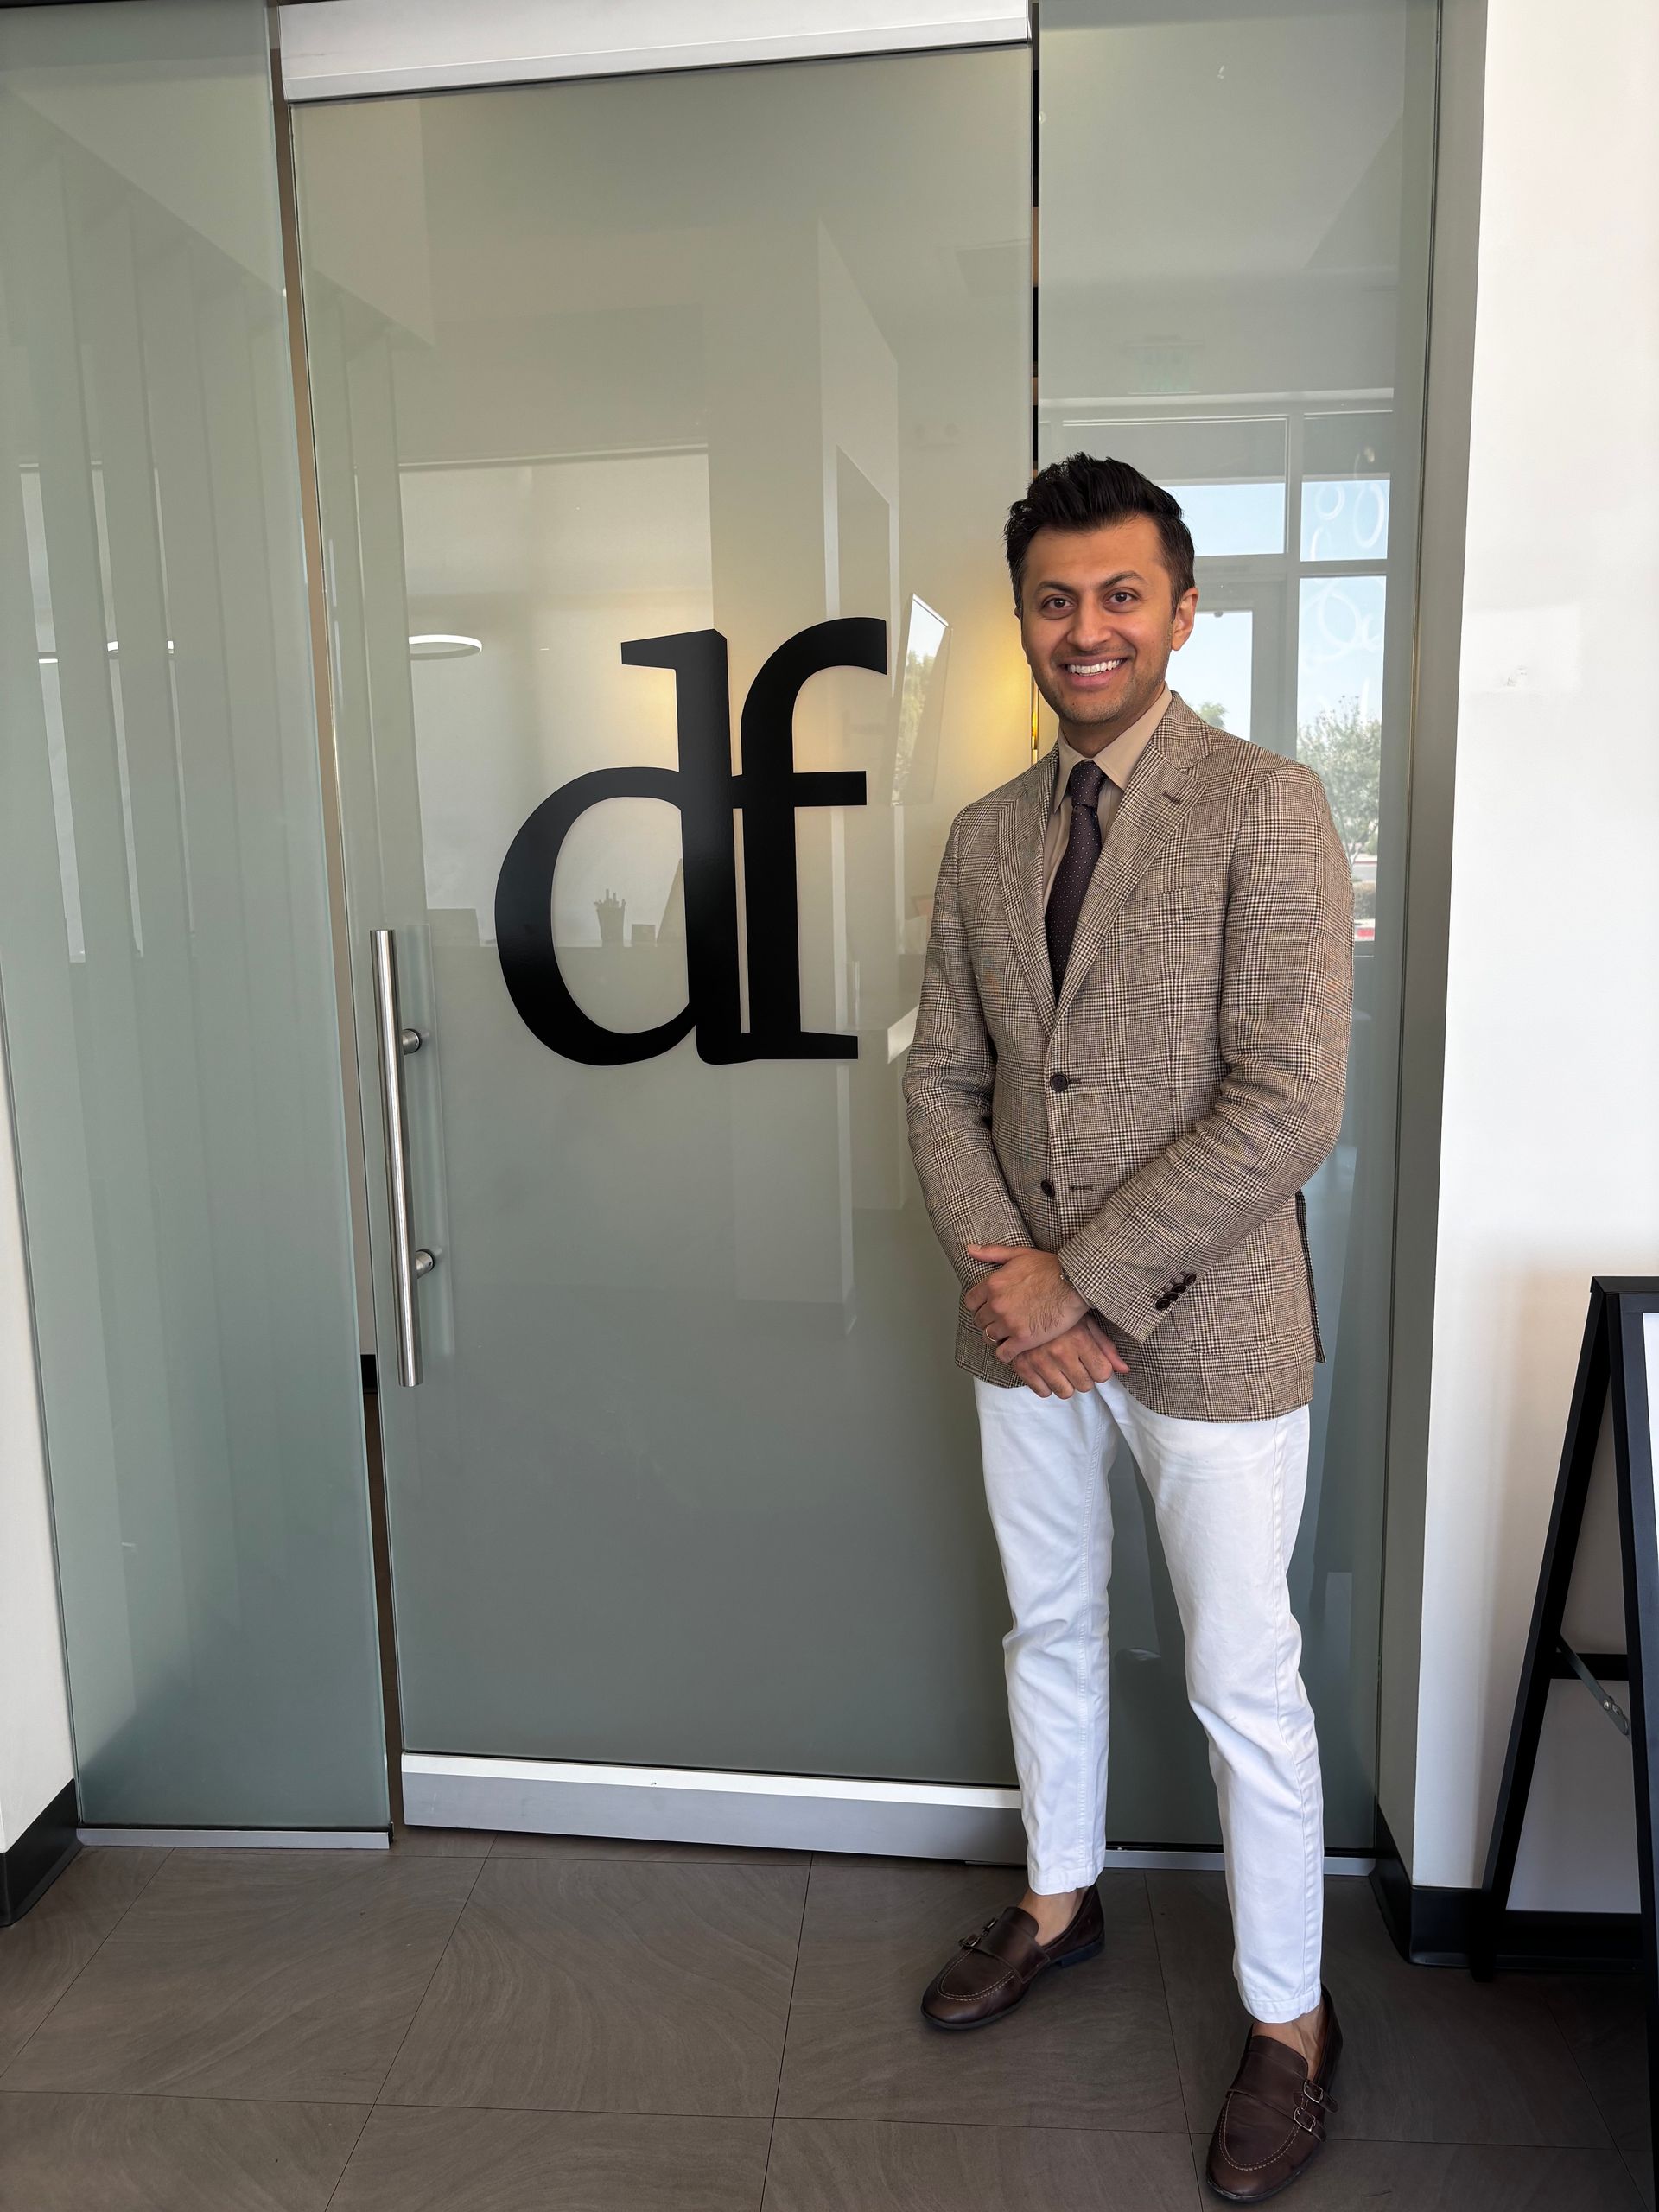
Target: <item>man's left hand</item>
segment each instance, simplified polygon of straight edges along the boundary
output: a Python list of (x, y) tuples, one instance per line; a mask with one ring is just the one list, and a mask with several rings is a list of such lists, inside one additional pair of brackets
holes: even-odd
[(1022, 1353), (1052, 1341), (1079, 1322), (1088, 1310), (1085, 1301), (1066, 1280), (1054, 1255), (1028, 1248), (993, 1245), (967, 1247), (969, 1258), (990, 1264), (993, 1271), (967, 1288), (963, 1301), (1000, 1360), (1008, 1363)]

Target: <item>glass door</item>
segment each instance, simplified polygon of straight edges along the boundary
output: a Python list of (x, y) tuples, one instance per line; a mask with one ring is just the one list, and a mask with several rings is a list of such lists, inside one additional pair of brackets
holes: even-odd
[[(1038, 59), (1042, 89), (1039, 449), (1045, 461), (1082, 446), (1135, 461), (1180, 497), (1195, 535), (1201, 612), (1170, 677), (1186, 702), (1238, 735), (1312, 764), (1321, 775), (1353, 869), (1355, 1012), (1343, 1131), (1305, 1197), (1326, 1358), (1315, 1380), (1308, 1494), (1290, 1585), (1304, 1639), (1302, 1669), (1319, 1717), (1328, 1844), (1363, 1852), (1372, 1844), (1407, 810), (1437, 24), (1433, 0), (1310, 0), (1293, 14), (1256, 0), (1204, 0), (1161, 14), (1123, 0), (1044, 0)], [(1217, 1834), (1197, 1725), (1185, 1709), (1180, 1636), (1149, 1505), (1130, 1466), (1113, 1472), (1116, 1525), (1144, 1546), (1145, 1585), (1116, 1578), (1113, 1625), (1114, 1832), (1198, 1841)], [(1173, 139), (1194, 151), (1171, 194), (1147, 194)]]
[(401, 1002), (412, 1235), (435, 1262), (416, 1287), (423, 1380), (399, 1387), (391, 1225), (373, 1174), (381, 1390), (404, 1742), (412, 1751), (1007, 1785), (1012, 1780), (999, 1648), (1007, 1611), (981, 1496), (970, 1393), (951, 1363), (956, 1282), (935, 1248), (907, 1161), (900, 1096), (938, 857), (953, 813), (1029, 761), (1032, 718), (998, 533), (1030, 454), (1029, 55), (984, 50), (453, 94), (303, 109), (295, 118), (307, 330), (324, 529), (352, 937), (365, 1095), (377, 1096), (371, 931), (393, 931)]

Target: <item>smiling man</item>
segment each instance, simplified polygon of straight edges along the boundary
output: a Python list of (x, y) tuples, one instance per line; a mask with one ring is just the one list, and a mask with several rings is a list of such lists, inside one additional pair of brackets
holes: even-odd
[(934, 1228), (963, 1286), (957, 1358), (975, 1377), (985, 1484), (1014, 1618), (1003, 1648), (1028, 1850), (1027, 1895), (963, 1942), (924, 1994), (923, 2012), (940, 2028), (970, 2029), (1004, 2016), (1047, 1967), (1080, 1963), (1102, 1950), (1108, 1722), (1109, 1466), (1126, 1442), (1150, 1492), (1185, 1637), (1186, 1685), (1217, 1786), (1240, 1991), (1252, 2025), (1210, 2145), (1210, 2183), (1229, 2201), (1255, 2203), (1294, 2179), (1317, 2152), (1341, 2036), (1320, 1977), (1324, 1824), (1318, 1750), (1286, 1577), (1304, 1498), (1317, 1330), (1300, 1189), (1332, 1148), (1341, 1119), (1351, 997), (1352, 907), (1350, 871), (1319, 779), (1307, 767), (1206, 725), (1166, 684), (1169, 658), (1191, 636), (1198, 604), (1192, 541), (1175, 499), (1126, 463), (1077, 454), (1041, 472), (1009, 513), (1005, 538), (1026, 657), (1060, 728), (1055, 751), (959, 816), (947, 839), (906, 1089), (913, 1158)]

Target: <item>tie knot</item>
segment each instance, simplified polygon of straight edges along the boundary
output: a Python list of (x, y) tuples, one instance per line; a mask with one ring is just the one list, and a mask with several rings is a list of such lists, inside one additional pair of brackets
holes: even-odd
[(1082, 808), (1092, 812), (1096, 809), (1105, 779), (1104, 772), (1095, 761), (1079, 760), (1071, 770), (1067, 786), (1068, 796), (1074, 809)]

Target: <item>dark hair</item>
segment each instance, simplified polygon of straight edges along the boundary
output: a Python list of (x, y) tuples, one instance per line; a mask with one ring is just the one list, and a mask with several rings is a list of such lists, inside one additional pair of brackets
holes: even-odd
[(1041, 470), (1033, 479), (1026, 493), (1011, 506), (1003, 534), (1015, 599), (1019, 604), (1026, 553), (1033, 537), (1043, 528), (1081, 531), (1119, 522), (1134, 514), (1145, 514), (1156, 524), (1175, 602), (1194, 585), (1194, 548), (1178, 500), (1127, 461), (1077, 453)]

